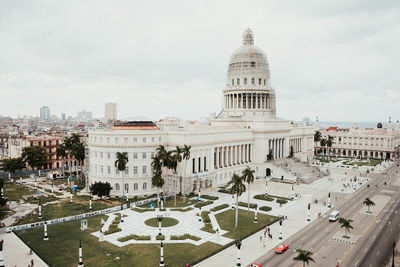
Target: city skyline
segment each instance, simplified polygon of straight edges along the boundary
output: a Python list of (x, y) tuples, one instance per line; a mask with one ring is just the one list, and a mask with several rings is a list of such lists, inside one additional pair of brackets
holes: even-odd
[[(94, 10), (92, 3), (78, 4), (82, 12), (76, 13), (74, 4), (67, 9), (65, 3), (35, 5), (28, 2), (24, 5), (16, 5), (11, 2), (1, 4), (4, 12), (0, 19), (4, 26), (1, 31), (5, 41), (5, 49), (0, 54), (2, 62), (0, 81), (0, 114), (16, 117), (20, 114), (35, 114), (41, 103), (50, 107), (53, 114), (74, 114), (83, 107), (93, 112), (93, 117), (102, 117), (104, 103), (117, 102), (119, 107), (119, 117), (142, 116), (155, 120), (167, 116), (177, 116), (183, 119), (197, 120), (214, 112), (219, 113), (222, 107), (220, 99), (226, 84), (225, 72), (230, 54), (240, 43), (240, 33), (247, 27), (251, 27), (257, 36), (256, 43), (265, 50), (272, 69), (272, 83), (277, 93), (277, 117), (300, 120), (304, 117), (319, 118), (326, 121), (385, 121), (390, 116), (395, 120), (400, 118), (397, 104), (400, 100), (396, 62), (399, 23), (394, 19), (400, 5), (393, 0), (380, 4), (357, 1), (337, 3), (320, 3), (313, 1), (283, 7), (277, 0), (265, 4), (257, 3), (246, 6), (230, 1), (231, 12), (226, 13), (223, 7), (227, 3), (197, 5), (177, 3), (167, 5), (160, 2), (160, 9), (153, 11), (151, 6), (144, 4), (138, 7), (99, 2)], [(144, 28), (140, 22), (151, 9), (160, 19), (154, 22), (147, 22)], [(110, 19), (97, 23), (104, 16)], [(201, 19), (207, 13), (207, 23)], [(10, 105), (18, 100), (21, 105)], [(17, 13), (25, 20), (18, 20)], [(34, 95), (26, 93), (31, 91), (36, 91)], [(42, 16), (44, 11), (50, 16)]]

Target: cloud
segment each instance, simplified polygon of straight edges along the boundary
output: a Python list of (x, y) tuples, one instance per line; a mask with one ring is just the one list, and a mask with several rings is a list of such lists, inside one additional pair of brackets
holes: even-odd
[(151, 1), (44, 1), (1, 1), (0, 9), (0, 114), (16, 116), (20, 114), (38, 115), (40, 106), (47, 105), (57, 116), (62, 112), (72, 115), (83, 108), (93, 111), (95, 117), (103, 117), (104, 102), (117, 101), (119, 117), (141, 115), (156, 119), (165, 115), (176, 116), (194, 120), (221, 109), (221, 95), (226, 82), (226, 71), (231, 53), (240, 45), (243, 28), (252, 27), (255, 34), (255, 43), (267, 53), (271, 69), (272, 81), (277, 93), (278, 116), (296, 120), (306, 116), (319, 116), (321, 120), (374, 121), (383, 120), (389, 116), (400, 118), (398, 107), (400, 74), (398, 68), (400, 22), (398, 18), (400, 3), (396, 1), (319, 1), (315, 0), (295, 1), (217, 1)]

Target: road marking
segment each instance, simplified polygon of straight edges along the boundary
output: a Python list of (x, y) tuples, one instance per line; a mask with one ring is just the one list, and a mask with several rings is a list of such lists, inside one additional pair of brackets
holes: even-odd
[[(314, 243), (317, 239), (316, 238), (311, 242)], [(385, 241), (386, 241), (386, 240), (385, 239)]]
[(364, 251), (364, 254), (366, 252), (368, 248), (366, 247)]
[(360, 262), (359, 261), (358, 259), (354, 266), (358, 266), (356, 265)]
[(380, 251), (377, 251), (376, 255), (378, 256), (380, 253)]
[(373, 238), (374, 240), (376, 237), (376, 235), (374, 235)]
[(386, 237), (384, 241), (385, 241), (386, 243), (387, 239)]
[(303, 236), (304, 237), (300, 240), (302, 241), (306, 238)]

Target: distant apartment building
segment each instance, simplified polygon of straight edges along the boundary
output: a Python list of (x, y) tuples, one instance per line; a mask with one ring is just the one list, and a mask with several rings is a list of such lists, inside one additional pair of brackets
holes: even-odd
[(105, 121), (113, 120), (117, 120), (117, 103), (106, 103), (105, 106)]
[(79, 120), (84, 121), (88, 121), (92, 120), (92, 112), (86, 111), (83, 109), (82, 111), (78, 111), (77, 116)]
[(400, 158), (400, 126), (398, 121), (393, 129), (392, 124), (390, 121), (385, 129), (380, 122), (375, 128), (360, 128), (357, 126), (347, 129), (336, 127), (330, 127), (326, 129), (320, 129), (321, 137), (326, 139), (330, 136), (333, 137), (332, 147), (322, 146), (319, 141), (316, 145), (315, 150), (318, 154), (326, 154), (330, 153), (332, 155), (346, 157), (371, 158), (380, 159), (391, 159)]
[(50, 120), (50, 111), (49, 107), (45, 106), (42, 106), (40, 109), (40, 119), (45, 120)]
[(61, 120), (66, 120), (66, 114), (65, 113), (61, 113)]

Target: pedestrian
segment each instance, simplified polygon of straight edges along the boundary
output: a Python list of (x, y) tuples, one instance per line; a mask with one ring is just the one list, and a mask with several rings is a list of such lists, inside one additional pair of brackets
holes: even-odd
[(267, 229), (269, 235), (270, 231), (270, 228), (269, 227)]
[(31, 256), (33, 254), (31, 248), (29, 252), (30, 254)]
[(261, 234), (260, 237), (260, 242), (261, 242), (263, 238)]
[(35, 260), (31, 259), (31, 266), (33, 267), (34, 265), (34, 261)]
[(263, 246), (265, 249), (266, 244), (265, 243), (265, 238), (263, 241)]

